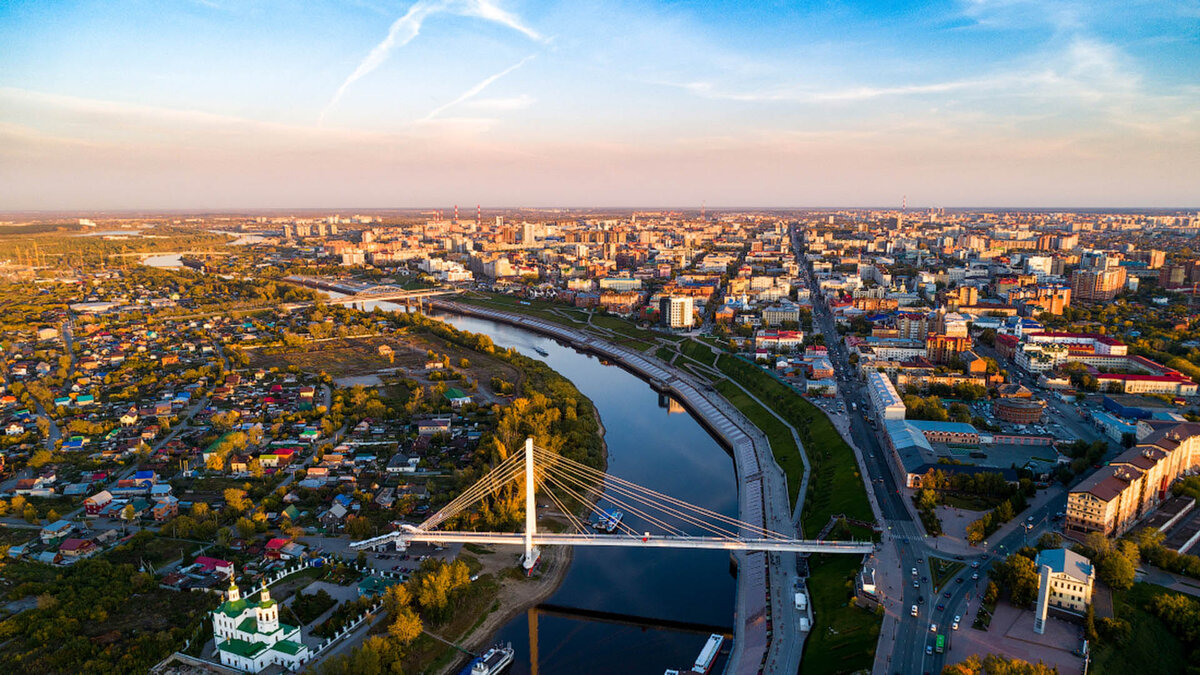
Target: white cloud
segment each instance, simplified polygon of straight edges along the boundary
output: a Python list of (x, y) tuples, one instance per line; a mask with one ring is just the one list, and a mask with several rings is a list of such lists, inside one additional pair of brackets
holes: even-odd
[(423, 22), (433, 14), (450, 13), (482, 19), (507, 27), (524, 35), (532, 40), (540, 42), (546, 41), (538, 32), (529, 27), (517, 16), (500, 8), (490, 0), (419, 0), (402, 16), (392, 24), (385, 39), (375, 46), (340, 86), (320, 114), (320, 121), (324, 121), (328, 114), (340, 100), (350, 85), (373, 71), (383, 64), (395, 49), (405, 46), (419, 35)]
[(527, 94), (522, 94), (515, 97), (475, 99), (468, 102), (465, 104), (474, 109), (479, 109), (489, 111), (510, 111), (526, 109), (532, 105), (535, 101), (533, 97)]

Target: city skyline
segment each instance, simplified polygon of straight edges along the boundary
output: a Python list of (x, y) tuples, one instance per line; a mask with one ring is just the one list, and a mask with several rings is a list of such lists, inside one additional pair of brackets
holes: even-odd
[(884, 10), (868, 2), (798, 8), (629, 2), (600, 7), (493, 0), (420, 0), (414, 3), (318, 3), (298, 8), (278, 3), (186, 2), (163, 8), (153, 3), (8, 3), (0, 12), (0, 157), (3, 210), (381, 208), (445, 204), (763, 207), (900, 205), (974, 206), (1081, 207), (1189, 207), (1200, 203), (1194, 178), (1200, 168), (1199, 2), (1039, 4), (1017, 0), (912, 3)]

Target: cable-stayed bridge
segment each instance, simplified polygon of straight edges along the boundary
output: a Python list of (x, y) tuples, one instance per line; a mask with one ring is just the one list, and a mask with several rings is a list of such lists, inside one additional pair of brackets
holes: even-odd
[[(523, 453), (513, 453), (425, 522), (349, 545), (355, 550), (391, 545), (404, 547), (413, 542), (497, 544), (524, 546), (522, 564), (528, 572), (536, 565), (539, 557), (538, 547), (547, 545), (703, 549), (739, 551), (785, 551), (789, 552), (865, 554), (873, 551), (873, 542), (801, 540), (684, 501), (606, 473), (535, 445), (532, 438), (526, 440)], [(525, 531), (518, 533), (440, 530), (440, 526), (518, 481), (522, 481), (525, 499)], [(536, 494), (551, 501), (569, 528), (564, 533), (537, 530)], [(600, 508), (598, 501), (611, 502), (612, 508)], [(588, 514), (582, 518), (574, 514), (582, 507)]]

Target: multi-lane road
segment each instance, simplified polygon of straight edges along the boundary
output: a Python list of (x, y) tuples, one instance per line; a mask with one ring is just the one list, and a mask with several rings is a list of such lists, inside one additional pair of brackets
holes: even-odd
[[(940, 673), (945, 663), (945, 654), (935, 653), (936, 634), (932, 626), (952, 645), (956, 633), (951, 627), (956, 616), (960, 617), (959, 631), (970, 630), (991, 563), (1024, 545), (1026, 536), (1032, 541), (1051, 523), (1050, 516), (1065, 509), (1066, 497), (1062, 495), (1021, 516), (1030, 528), (1018, 527), (1002, 538), (988, 542), (987, 549), (972, 555), (945, 554), (930, 543), (906, 502), (909, 497), (892, 462), (881, 444), (877, 429), (868, 422), (865, 388), (849, 363), (849, 355), (837, 332), (832, 315), (823, 301), (811, 270), (802, 258), (798, 233), (793, 230), (793, 242), (799, 264), (806, 272), (813, 297), (813, 330), (824, 335), (827, 348), (839, 382), (839, 396), (844, 399), (849, 416), (851, 438), (862, 453), (868, 480), (883, 519), (884, 538), (878, 564), (894, 564), (898, 572), (886, 571), (902, 582), (901, 598), (886, 598), (885, 607), (896, 621), (881, 635), (878, 650), (891, 650), (884, 660), (887, 673)], [(962, 578), (961, 583), (952, 578), (939, 590), (932, 586), (931, 561), (933, 557), (962, 561), (966, 567), (955, 576)], [(971, 578), (973, 573), (978, 573), (978, 581)], [(914, 604), (918, 615), (911, 615)], [(914, 586), (913, 568), (917, 570)]]

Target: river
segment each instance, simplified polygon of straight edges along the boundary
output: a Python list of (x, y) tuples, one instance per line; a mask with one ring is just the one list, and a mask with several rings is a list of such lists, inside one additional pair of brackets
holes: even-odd
[[(737, 516), (736, 480), (732, 459), (720, 444), (689, 414), (669, 414), (648, 384), (619, 367), (602, 365), (598, 359), (522, 329), (477, 318), (442, 314), (441, 319), (461, 329), (489, 335), (498, 346), (514, 347), (530, 357), (542, 360), (569, 379), (594, 403), (606, 428), (609, 473), (641, 485), (728, 515)], [(576, 548), (574, 559), (561, 587), (547, 602), (555, 605), (731, 627), (736, 588), (728, 552), (691, 550), (603, 548)], [(689, 669), (708, 636), (540, 615), (537, 619), (540, 673), (661, 673), (667, 668)], [(524, 613), (499, 630), (497, 640), (515, 645), (518, 659), (511, 672), (520, 675), (531, 672), (528, 615)], [(637, 519), (629, 518), (629, 525), (640, 529)], [(536, 353), (535, 346), (547, 351), (548, 357)]]

